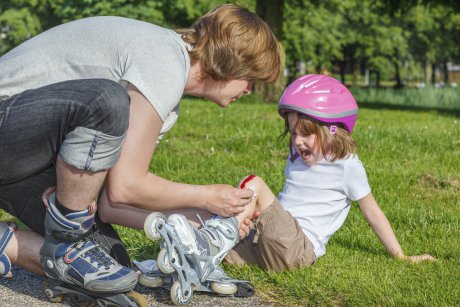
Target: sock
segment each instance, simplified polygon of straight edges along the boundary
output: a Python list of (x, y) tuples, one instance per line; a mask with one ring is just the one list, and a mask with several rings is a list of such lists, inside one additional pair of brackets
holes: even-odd
[(71, 213), (80, 212), (78, 211), (72, 210), (64, 206), (56, 197), (56, 204), (55, 202), (56, 207), (59, 211), (59, 212), (65, 216)]

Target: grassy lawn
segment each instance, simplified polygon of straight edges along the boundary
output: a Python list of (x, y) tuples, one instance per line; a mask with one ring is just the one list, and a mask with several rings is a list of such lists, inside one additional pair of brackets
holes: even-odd
[[(415, 305), (440, 306), (460, 304), (460, 119), (457, 113), (400, 109), (379, 104), (367, 105), (360, 112), (354, 134), (359, 146), (359, 155), (365, 166), (374, 195), (389, 219), (406, 254), (430, 253), (439, 260), (434, 263), (414, 264), (390, 258), (361, 215), (358, 207), (355, 203), (344, 225), (329, 241), (327, 252), (313, 267), (274, 274), (251, 267), (226, 267), (228, 273), (238, 278), (250, 279), (256, 287), (256, 293), (266, 300), (282, 305)], [(284, 180), (283, 174), (287, 150), (285, 141), (278, 141), (278, 135), (283, 131), (283, 121), (277, 116), (276, 105), (253, 103), (247, 99), (223, 110), (206, 101), (185, 99), (181, 105), (181, 116), (178, 123), (159, 145), (151, 164), (151, 170), (157, 174), (171, 180), (197, 184), (224, 183), (235, 185), (247, 174), (254, 173), (265, 179), (275, 193), (281, 191)], [(157, 251), (153, 242), (149, 242), (141, 231), (118, 227), (134, 259), (152, 258)]]

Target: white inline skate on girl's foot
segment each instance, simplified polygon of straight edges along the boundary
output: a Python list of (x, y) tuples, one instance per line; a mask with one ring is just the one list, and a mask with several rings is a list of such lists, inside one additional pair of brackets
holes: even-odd
[(225, 295), (248, 296), (253, 295), (253, 289), (249, 282), (233, 279), (227, 276), (219, 266), (226, 254), (239, 241), (239, 232), (236, 219), (216, 217), (206, 221), (201, 229), (194, 229), (183, 215), (175, 214), (168, 217), (160, 213), (152, 213), (145, 221), (144, 228), (146, 235), (153, 240), (160, 240), (160, 251), (157, 262), (158, 271), (142, 274), (139, 280), (144, 286), (171, 288), (171, 298), (174, 304), (185, 304), (189, 302), (194, 291), (214, 292)]

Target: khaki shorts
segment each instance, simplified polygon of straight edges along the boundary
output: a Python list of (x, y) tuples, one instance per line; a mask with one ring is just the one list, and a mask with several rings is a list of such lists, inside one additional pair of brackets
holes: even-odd
[(314, 263), (316, 259), (313, 246), (302, 230), (296, 219), (287, 211), (282, 206), (276, 197), (274, 201), (266, 210), (264, 210), (255, 223), (255, 227), (246, 238), (238, 243), (227, 255), (225, 259), (227, 263), (234, 264), (244, 264), (257, 265), (265, 269), (275, 271), (308, 266)]

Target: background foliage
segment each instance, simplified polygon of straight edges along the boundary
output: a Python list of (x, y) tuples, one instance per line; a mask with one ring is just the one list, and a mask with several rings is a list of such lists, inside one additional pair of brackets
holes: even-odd
[(55, 25), (84, 17), (100, 15), (116, 15), (139, 19), (173, 28), (189, 26), (198, 17), (217, 5), (227, 2), (235, 2), (255, 11), (269, 23), (284, 47), (286, 55), (286, 75), (280, 88), (284, 87), (284, 83), (302, 74), (316, 72), (325, 72), (334, 74), (344, 82), (372, 86), (381, 86), (383, 80), (393, 80), (390, 84), (399, 87), (416, 82), (433, 83), (440, 80), (447, 84), (451, 81), (447, 72), (447, 62), (459, 62), (460, 56), (460, 4), (456, 1), (433, 1), (411, 0), (400, 1), (382, 0), (331, 0), (325, 1), (309, 0), (246, 0), (242, 1), (200, 0), (11, 0), (0, 2), (0, 54), (5, 53), (23, 41)]

